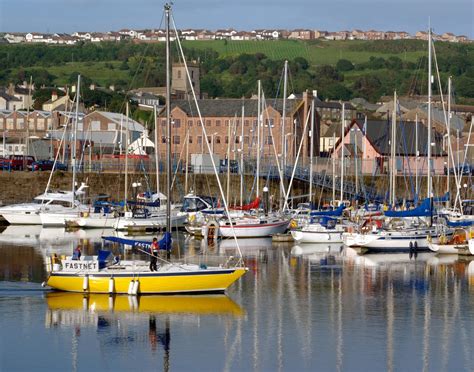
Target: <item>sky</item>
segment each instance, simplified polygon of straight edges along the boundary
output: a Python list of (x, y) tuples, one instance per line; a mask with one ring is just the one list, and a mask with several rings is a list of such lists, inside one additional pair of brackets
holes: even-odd
[[(474, 38), (474, 0), (271, 0), (175, 0), (172, 8), (177, 28), (202, 28), (212, 30), (223, 28), (232, 28), (249, 31), (259, 28), (280, 28), (284, 29), (307, 28), (331, 31), (360, 29), (365, 30), (374, 29), (388, 31), (406, 31), (411, 33), (428, 28), (429, 18), (435, 33), (452, 32)], [(125, 28), (140, 29), (161, 27), (164, 2), (153, 0), (0, 0), (0, 32), (26, 32), (31, 31), (44, 32), (107, 31)]]

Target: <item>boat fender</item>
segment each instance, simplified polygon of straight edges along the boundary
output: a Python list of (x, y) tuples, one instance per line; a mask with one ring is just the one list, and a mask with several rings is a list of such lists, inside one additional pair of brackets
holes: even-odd
[(52, 271), (52, 261), (53, 261), (52, 257), (49, 257), (49, 260), (47, 260), (46, 265), (46, 272), (48, 272), (48, 273)]
[(85, 275), (83, 281), (83, 291), (88, 291), (89, 289), (89, 276), (87, 275)]
[(292, 219), (290, 223), (290, 228), (294, 229), (298, 227), (298, 222), (296, 220)]
[(133, 288), (134, 284), (134, 280), (131, 280), (129, 284), (127, 293), (130, 295), (132, 295)]
[(132, 295), (137, 295), (139, 290), (139, 281), (137, 278), (133, 284), (132, 291)]
[(207, 269), (207, 265), (203, 264), (200, 264), (199, 268), (200, 266), (200, 269), (205, 270)]
[(114, 278), (112, 277), (110, 277), (109, 281), (109, 285), (108, 290), (109, 294), (113, 294), (115, 291), (115, 285)]
[(41, 285), (43, 288), (46, 287), (46, 283), (44, 280), (41, 284)]

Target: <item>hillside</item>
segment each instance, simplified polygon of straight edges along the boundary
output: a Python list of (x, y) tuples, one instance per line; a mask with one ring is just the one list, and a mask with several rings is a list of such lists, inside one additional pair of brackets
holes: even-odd
[[(322, 97), (333, 99), (347, 99), (360, 96), (373, 100), (396, 89), (401, 94), (426, 93), (427, 57), (427, 42), (415, 40), (383, 41), (305, 41), (287, 40), (265, 41), (237, 41), (218, 40), (214, 41), (185, 41), (183, 45), (188, 59), (199, 60), (201, 64), (201, 89), (211, 97), (238, 97), (251, 95), (255, 90), (257, 79), (262, 80), (266, 95), (270, 97), (277, 95), (281, 90), (281, 73), (284, 59), (290, 60), (290, 90), (296, 92), (308, 89), (317, 89)], [(89, 44), (71, 46), (21, 45), (0, 45), (0, 85), (23, 81), (32, 75), (36, 85), (61, 86), (74, 82), (78, 73), (84, 75), (86, 83), (93, 82), (102, 86), (113, 84), (120, 89), (128, 89), (143, 86), (155, 86), (164, 85), (164, 44), (137, 44), (129, 42)], [(465, 102), (474, 98), (474, 44), (440, 43), (435, 43), (437, 60), (441, 74), (441, 81), (445, 85), (448, 76), (452, 74), (457, 102)]]

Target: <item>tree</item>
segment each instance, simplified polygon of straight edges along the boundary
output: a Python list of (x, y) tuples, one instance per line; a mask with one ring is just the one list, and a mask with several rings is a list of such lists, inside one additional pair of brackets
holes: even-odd
[(336, 69), (339, 71), (343, 72), (346, 71), (350, 71), (354, 69), (354, 66), (352, 62), (346, 59), (339, 59), (336, 65)]

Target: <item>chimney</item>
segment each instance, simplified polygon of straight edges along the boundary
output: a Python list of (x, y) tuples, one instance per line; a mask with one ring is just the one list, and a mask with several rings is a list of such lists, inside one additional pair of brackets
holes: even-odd
[(58, 98), (57, 92), (56, 91), (52, 91), (51, 97), (51, 101), (53, 101), (53, 102), (57, 100)]

